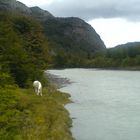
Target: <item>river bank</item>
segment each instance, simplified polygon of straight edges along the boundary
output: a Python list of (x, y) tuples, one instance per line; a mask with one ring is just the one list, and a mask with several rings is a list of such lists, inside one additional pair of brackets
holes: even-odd
[(6, 140), (10, 139), (27, 140), (65, 140), (63, 139), (70, 140), (74, 140), (70, 131), (71, 125), (72, 127), (72, 121), (70, 117), (69, 112), (65, 109), (64, 105), (65, 105), (70, 102), (69, 98), (70, 96), (69, 94), (60, 92), (53, 87), (49, 86), (45, 88), (43, 88), (43, 96), (38, 96), (35, 94), (33, 89), (22, 89), (17, 87), (9, 86), (10, 87), (1, 88), (0, 86), (0, 107), (1, 109), (0, 114), (1, 112), (0, 119), (0, 139)]
[(69, 80), (71, 79), (65, 78), (63, 76), (63, 78), (53, 74), (51, 74), (48, 72), (46, 72), (46, 74), (50, 83), (58, 89), (62, 88), (66, 86), (67, 86), (67, 85), (72, 83), (73, 82)]

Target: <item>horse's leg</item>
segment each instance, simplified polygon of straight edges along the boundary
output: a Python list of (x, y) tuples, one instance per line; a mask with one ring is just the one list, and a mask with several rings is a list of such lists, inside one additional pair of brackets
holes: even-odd
[(36, 87), (34, 88), (36, 95), (38, 91)]
[(42, 96), (42, 88), (40, 88), (40, 96)]
[(37, 95), (39, 95), (40, 91), (39, 92), (39, 88), (37, 88)]

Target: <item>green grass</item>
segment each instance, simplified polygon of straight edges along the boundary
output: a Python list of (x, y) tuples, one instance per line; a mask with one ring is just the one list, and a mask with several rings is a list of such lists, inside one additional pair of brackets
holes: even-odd
[(71, 124), (72, 124), (68, 111), (64, 108), (64, 104), (69, 103), (69, 95), (65, 93), (62, 93), (50, 87), (43, 89), (43, 96), (38, 96), (34, 93), (33, 89), (20, 89), (16, 87), (10, 87), (6, 88), (1, 88), (0, 91), (0, 139), (5, 140), (73, 140), (70, 130)]

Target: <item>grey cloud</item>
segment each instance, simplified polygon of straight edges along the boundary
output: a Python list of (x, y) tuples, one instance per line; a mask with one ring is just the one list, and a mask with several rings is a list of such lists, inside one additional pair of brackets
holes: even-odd
[(70, 17), (74, 16), (75, 17), (79, 17), (83, 19), (88, 21), (89, 20), (97, 18), (113, 18), (120, 17), (125, 18), (129, 20), (140, 20), (140, 0), (120, 0), (122, 1), (114, 0), (53, 0), (52, 4), (47, 6), (48, 5), (41, 7), (51, 12), (54, 16), (63, 17)]

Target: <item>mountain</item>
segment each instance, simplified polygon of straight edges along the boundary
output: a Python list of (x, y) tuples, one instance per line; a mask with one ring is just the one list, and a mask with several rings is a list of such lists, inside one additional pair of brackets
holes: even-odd
[(114, 47), (115, 48), (120, 48), (120, 47), (124, 48), (135, 47), (140, 46), (140, 42), (129, 42), (125, 44), (121, 44)]
[(54, 18), (54, 16), (52, 14), (45, 10), (43, 10), (40, 8), (36, 6), (35, 7), (31, 7), (30, 9), (32, 13), (32, 16), (39, 20), (40, 21), (45, 21), (49, 19)]
[(91, 52), (93, 53), (97, 51), (101, 51), (105, 49), (105, 46), (103, 42), (100, 37), (92, 27), (84, 21), (82, 19), (74, 17), (71, 17), (67, 18), (52, 18), (49, 20), (44, 21), (43, 25), (44, 23), (45, 32), (49, 39), (55, 42), (60, 45), (60, 43), (62, 48), (70, 50), (71, 49), (77, 50), (79, 47), (79, 49), (87, 52)]
[(63, 51), (79, 51), (77, 50), (89, 53), (93, 53), (99, 51), (104, 51), (106, 47), (105, 47), (104, 43), (96, 32), (91, 25), (90, 25), (83, 20), (79, 18), (73, 17), (65, 18), (61, 18), (55, 17), (50, 13), (47, 11), (43, 10), (38, 7), (33, 7), (29, 8), (32, 10), (32, 15), (39, 20), (42, 24), (44, 28), (45, 33), (49, 40), (55, 44), (55, 46), (54, 48), (58, 49), (60, 48), (65, 50)]
[[(0, 52), (3, 56), (4, 60), (0, 56), (1, 67), (8, 65), (8, 71), (12, 71), (14, 77), (17, 76), (15, 80), (18, 82), (20, 76), (16, 75), (17, 71), (16, 67), (13, 67), (13, 64), (10, 64), (11, 58), (9, 61), (10, 55), (12, 55), (14, 61), (12, 63), (20, 59), (16, 59), (16, 56), (9, 54), (13, 51), (18, 49), (19, 53), (17, 53), (18, 57), (22, 56), (22, 55), (26, 56), (23, 60), (29, 61), (27, 68), (32, 64), (34, 64), (36, 68), (41, 67), (45, 68), (47, 63), (47, 67), (55, 67), (59, 68), (66, 67), (97, 67), (102, 68), (131, 67), (140, 67), (140, 43), (138, 42), (129, 43), (120, 45), (113, 48), (106, 49), (104, 43), (94, 29), (87, 23), (83, 20), (75, 17), (63, 18), (53, 16), (51, 13), (38, 7), (32, 7), (30, 8), (23, 4), (15, 0), (0, 0), (0, 33), (4, 36), (0, 36)], [(20, 68), (23, 65), (18, 65), (18, 70), (25, 71), (24, 67)], [(30, 74), (25, 77), (32, 79), (33, 76), (29, 75), (35, 73), (29, 72)], [(19, 50), (18, 46), (22, 47)]]
[(21, 14), (29, 16), (32, 16), (40, 20), (45, 20), (49, 18), (53, 17), (53, 15), (47, 11), (43, 10), (36, 6), (37, 7), (30, 7), (30, 8), (28, 7), (24, 4), (18, 1), (14, 0), (0, 0), (0, 11), (5, 11), (15, 14)]
[(139, 55), (140, 55), (140, 42), (130, 42), (128, 43), (119, 45), (113, 48), (108, 49), (108, 52), (113, 56), (117, 58), (133, 57), (135, 57)]
[[(38, 7), (28, 7), (24, 4), (15, 0), (0, 0), (0, 11), (6, 13), (18, 16), (22, 16), (29, 17), (37, 21), (44, 33), (44, 35), (48, 42), (50, 56), (52, 56), (52, 60), (55, 61), (56, 64), (53, 62), (53, 65), (57, 65), (57, 63), (61, 63), (59, 65), (60, 68), (62, 65), (73, 66), (79, 66), (83, 64), (84, 59), (88, 59), (92, 57), (94, 57), (95, 53), (104, 52), (106, 49), (104, 43), (94, 29), (87, 23), (83, 20), (79, 18), (74, 17), (64, 18), (59, 18), (54, 16), (49, 12)], [(22, 26), (24, 26), (24, 23), (22, 23)]]
[(8, 11), (12, 13), (17, 12), (18, 14), (18, 12), (23, 14), (27, 14), (30, 15), (31, 13), (30, 7), (29, 9), (25, 4), (24, 4), (18, 1), (14, 0), (0, 0), (0, 10), (3, 11)]

